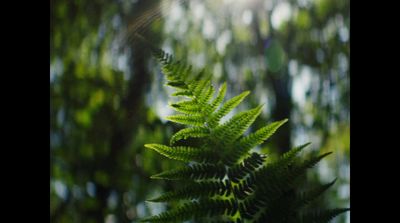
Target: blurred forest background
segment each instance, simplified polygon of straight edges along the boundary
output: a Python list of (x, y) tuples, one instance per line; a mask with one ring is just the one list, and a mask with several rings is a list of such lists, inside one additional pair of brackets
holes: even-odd
[[(127, 0), (50, 0), (50, 221), (57, 223), (98, 223), (137, 222), (139, 218), (158, 213), (169, 206), (150, 203), (144, 201), (176, 186), (173, 182), (151, 180), (149, 176), (174, 167), (178, 164), (143, 148), (144, 143), (168, 143), (170, 136), (180, 128), (162, 119), (172, 112), (167, 106), (170, 89), (164, 86), (164, 79), (157, 64), (146, 48), (133, 37), (138, 32), (155, 45), (192, 64), (197, 69), (205, 67), (213, 73), (213, 82), (218, 87), (224, 81), (228, 81), (228, 98), (247, 89), (253, 92), (240, 108), (249, 108), (261, 103), (265, 104), (264, 111), (253, 127), (258, 128), (273, 121), (289, 117), (290, 123), (285, 125), (261, 148), (264, 152), (277, 155), (298, 144), (312, 142), (308, 152), (335, 152), (319, 164), (307, 176), (311, 183), (327, 182), (337, 177), (337, 183), (317, 202), (332, 207), (349, 207), (350, 196), (349, 189), (350, 176), (349, 165), (350, 134), (349, 21), (349, 0)], [(348, 223), (350, 212), (333, 219), (334, 223)]]

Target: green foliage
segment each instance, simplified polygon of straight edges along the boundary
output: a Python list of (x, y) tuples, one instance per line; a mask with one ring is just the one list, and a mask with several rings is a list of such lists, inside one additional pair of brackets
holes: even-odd
[[(145, 146), (169, 158), (185, 162), (186, 166), (164, 172), (151, 178), (182, 181), (185, 185), (180, 189), (166, 193), (149, 201), (153, 202), (182, 201), (183, 203), (180, 207), (141, 220), (147, 222), (179, 222), (192, 219), (206, 219), (221, 222), (313, 222), (327, 222), (337, 215), (349, 209), (343, 209), (307, 210), (307, 205), (318, 197), (331, 186), (335, 181), (304, 192), (298, 190), (307, 169), (311, 168), (331, 152), (302, 160), (298, 155), (309, 143), (294, 148), (276, 160), (268, 160), (265, 155), (250, 150), (265, 141), (281, 126), (285, 123), (287, 119), (272, 123), (252, 133), (245, 135), (245, 133), (261, 112), (262, 106), (235, 114), (225, 122), (220, 121), (240, 104), (250, 92), (246, 91), (230, 99), (223, 103), (226, 91), (226, 84), (222, 85), (216, 94), (210, 82), (210, 75), (204, 70), (192, 77), (191, 67), (182, 62), (176, 61), (169, 55), (160, 50), (155, 50), (155, 55), (162, 65), (162, 70), (167, 79), (167, 85), (177, 89), (175, 96), (184, 97), (180, 102), (170, 105), (179, 113), (166, 118), (171, 121), (187, 126), (173, 135), (169, 146), (157, 144), (146, 144)], [(196, 138), (195, 142), (188, 139)]]
[[(165, 160), (161, 162), (155, 162), (158, 158), (156, 153), (143, 149), (143, 144), (148, 141), (167, 142), (168, 126), (161, 123), (158, 117), (151, 116), (152, 108), (148, 107), (146, 101), (146, 91), (150, 85), (151, 74), (146, 65), (150, 55), (142, 54), (139, 45), (123, 40), (128, 25), (133, 18), (139, 17), (150, 2), (158, 2), (158, 0), (151, 0), (131, 2), (110, 0), (79, 1), (59, 0), (51, 0), (50, 5), (50, 156), (50, 221), (61, 223), (71, 222), (82, 223), (106, 222), (111, 215), (114, 222), (136, 221), (140, 217), (146, 216), (152, 210), (136, 211), (143, 204), (143, 200), (159, 186), (156, 181), (150, 181), (149, 176), (165, 168), (174, 166), (173, 160)], [(163, 27), (156, 30), (149, 30), (146, 34), (157, 38)], [(135, 55), (128, 55), (124, 49), (130, 49)], [(159, 41), (152, 41), (155, 45)], [(142, 75), (130, 75), (138, 73)], [(114, 61), (119, 61), (117, 65)]]

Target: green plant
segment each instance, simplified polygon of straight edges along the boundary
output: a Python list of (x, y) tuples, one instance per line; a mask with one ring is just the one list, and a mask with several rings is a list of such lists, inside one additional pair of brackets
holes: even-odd
[(274, 134), (277, 129), (288, 120), (274, 122), (252, 133), (245, 135), (246, 131), (262, 111), (262, 106), (238, 113), (222, 124), (220, 120), (240, 104), (250, 92), (246, 91), (224, 102), (227, 87), (225, 82), (216, 93), (211, 83), (211, 76), (204, 70), (196, 75), (192, 75), (191, 67), (182, 62), (176, 61), (169, 55), (160, 50), (155, 50), (155, 55), (162, 65), (162, 70), (168, 80), (167, 85), (177, 89), (173, 96), (184, 97), (188, 99), (171, 104), (171, 107), (180, 113), (166, 118), (171, 121), (187, 126), (173, 135), (169, 146), (158, 144), (146, 144), (145, 146), (169, 158), (184, 162), (184, 167), (168, 171), (152, 176), (153, 179), (180, 180), (184, 184), (183, 188), (166, 193), (149, 201), (158, 202), (181, 201), (180, 207), (141, 220), (147, 222), (180, 222), (191, 219), (208, 222), (270, 222), (274, 223), (305, 222), (309, 223), (318, 222), (327, 222), (334, 217), (349, 209), (333, 209), (307, 210), (305, 206), (333, 185), (335, 181), (304, 192), (299, 192), (299, 186), (307, 169), (312, 167), (330, 153), (303, 159), (298, 156), (299, 152), (310, 143), (305, 144), (294, 148), (276, 160), (270, 161), (265, 155), (251, 150), (256, 146), (262, 143)]

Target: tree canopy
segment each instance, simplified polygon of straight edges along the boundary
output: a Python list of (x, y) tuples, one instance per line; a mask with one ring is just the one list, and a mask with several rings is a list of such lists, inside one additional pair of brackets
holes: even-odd
[[(335, 155), (325, 158), (308, 177), (311, 182), (326, 183), (336, 176), (338, 181), (327, 193), (326, 199), (317, 201), (329, 206), (349, 206), (350, 95), (349, 60), (349, 32), (350, 26), (349, 1), (343, 0), (189, 0), (134, 0), (108, 0), (80, 1), (52, 0), (50, 10), (50, 161), (51, 165), (50, 182), (50, 214), (52, 222), (134, 222), (143, 217), (156, 214), (176, 204), (149, 204), (145, 200), (177, 187), (176, 182), (161, 182), (150, 180), (151, 175), (176, 167), (176, 163), (144, 149), (144, 144), (151, 142), (167, 144), (178, 126), (162, 118), (172, 113), (168, 106), (168, 97), (172, 90), (163, 84), (164, 78), (159, 67), (148, 51), (134, 37), (137, 32), (153, 44), (198, 68), (206, 66), (214, 83), (226, 82), (231, 88), (226, 97), (236, 95), (245, 90), (251, 90), (248, 101), (238, 106), (240, 110), (253, 108), (259, 104), (266, 104), (260, 116), (253, 124), (254, 129), (258, 129), (268, 122), (289, 118), (288, 123), (272, 138), (269, 144), (258, 149), (273, 156), (284, 153), (293, 146), (312, 141), (311, 149), (318, 153), (333, 151)], [(349, 214), (337, 217), (333, 222), (349, 222)]]

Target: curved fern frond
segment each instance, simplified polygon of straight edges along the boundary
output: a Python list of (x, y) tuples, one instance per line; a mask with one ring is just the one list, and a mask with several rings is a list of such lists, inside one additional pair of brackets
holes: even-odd
[(295, 178), (305, 173), (306, 170), (313, 167), (320, 161), (325, 157), (331, 154), (332, 154), (332, 152), (329, 152), (325, 153), (316, 157), (312, 157), (304, 161), (297, 165), (295, 165), (291, 168), (289, 172), (288, 177), (293, 178)]
[(142, 221), (149, 222), (180, 222), (194, 218), (199, 218), (207, 216), (229, 215), (233, 215), (236, 211), (237, 207), (232, 199), (228, 200), (210, 199), (204, 199), (202, 200), (189, 202), (178, 208), (174, 210), (164, 212), (158, 215), (143, 219)]
[(160, 144), (145, 144), (145, 147), (154, 150), (159, 153), (169, 158), (181, 161), (188, 162), (192, 160), (196, 160), (200, 161), (209, 160), (211, 159), (210, 154), (203, 150), (199, 148), (189, 147), (185, 146), (181, 146), (171, 147)]
[(222, 102), (225, 96), (227, 88), (227, 85), (225, 81), (220, 88), (219, 87), (218, 93), (216, 97), (212, 102), (210, 107), (210, 111), (208, 112), (214, 112)]
[(168, 86), (174, 87), (179, 89), (186, 90), (188, 89), (188, 87), (185, 83), (185, 82), (179, 80), (177, 81), (169, 81), (165, 84)]
[[(239, 112), (223, 123), (220, 123), (222, 119), (238, 106), (250, 92), (246, 91), (230, 99), (225, 99), (227, 88), (226, 83), (222, 84), (217, 93), (211, 83), (211, 75), (205, 69), (193, 76), (191, 66), (179, 61), (175, 61), (173, 57), (160, 50), (153, 49), (156, 57), (160, 62), (162, 70), (168, 80), (167, 85), (177, 90), (172, 96), (183, 96), (190, 99), (178, 101), (169, 105), (179, 113), (166, 118), (171, 121), (185, 126), (173, 135), (170, 140), (171, 146), (156, 144), (146, 144), (145, 146), (169, 158), (185, 162), (185, 166), (153, 175), (152, 179), (179, 180), (187, 182), (184, 187), (165, 193), (158, 197), (148, 200), (153, 202), (184, 201), (182, 206), (142, 220), (149, 222), (181, 222), (192, 219), (201, 222), (229, 222), (241, 223), (245, 222), (262, 223), (268, 222), (277, 223), (315, 223), (324, 222), (349, 209), (337, 209), (303, 213), (306, 206), (334, 184), (334, 181), (303, 193), (298, 193), (300, 181), (308, 169), (312, 167), (330, 153), (314, 156), (307, 159), (302, 159), (299, 154), (309, 143), (293, 148), (275, 160), (266, 160), (266, 156), (251, 150), (261, 144), (272, 136), (288, 119), (274, 122), (251, 133), (244, 135), (262, 111), (262, 106)], [(185, 146), (194, 143), (195, 147)], [(181, 146), (172, 146), (178, 142)], [(191, 138), (199, 139), (192, 142)]]
[(218, 126), (220, 119), (226, 115), (243, 101), (244, 98), (248, 95), (249, 95), (250, 91), (246, 91), (230, 99), (222, 105), (222, 107), (215, 113), (213, 113), (208, 123), (211, 128), (216, 128), (214, 127)]
[(248, 135), (242, 138), (239, 143), (240, 144), (240, 148), (239, 153), (242, 155), (246, 153), (252, 148), (262, 143), (275, 133), (278, 128), (288, 121), (288, 119), (285, 119), (280, 121), (274, 122), (262, 128), (261, 128), (255, 132)]
[(198, 182), (192, 183), (185, 187), (184, 188), (166, 193), (156, 198), (148, 200), (154, 202), (163, 202), (176, 200), (189, 199), (193, 199), (203, 197), (212, 197), (216, 195), (223, 196), (229, 196), (231, 192), (230, 188), (228, 183), (224, 182), (220, 182)]
[(250, 157), (249, 157), (244, 160), (240, 164), (236, 164), (236, 165), (229, 169), (228, 176), (229, 179), (233, 182), (238, 183), (242, 180), (243, 180), (245, 176), (252, 173), (258, 168), (262, 166), (265, 160), (265, 156), (263, 156), (257, 153), (252, 153)]
[(335, 208), (337, 209), (327, 210), (322, 210), (310, 211), (307, 213), (303, 213), (299, 218), (297, 222), (302, 223), (327, 223), (335, 217), (342, 213), (346, 212), (350, 210), (349, 208)]
[(191, 91), (187, 90), (179, 90), (177, 91), (173, 93), (172, 92), (172, 96), (185, 96), (191, 98), (193, 97), (191, 96), (193, 96)]
[(332, 186), (336, 181), (336, 179), (331, 182), (327, 184), (320, 186), (309, 191), (301, 193), (298, 195), (297, 196), (296, 202), (294, 203), (295, 207), (297, 207), (299, 208), (307, 205), (312, 201), (318, 197), (324, 192)]
[[(248, 178), (246, 178), (244, 184), (248, 188), (255, 188), (257, 189), (256, 193), (248, 194), (248, 197), (244, 201), (241, 207), (242, 212), (248, 213), (244, 215), (247, 216), (249, 212), (255, 214), (262, 209), (266, 210), (266, 204), (271, 204), (277, 199), (281, 198), (284, 194), (291, 190), (294, 182), (296, 182), (297, 177), (301, 175), (308, 167), (311, 163), (315, 163), (316, 159), (312, 159), (312, 161), (304, 162), (299, 168), (292, 168), (295, 163), (297, 154), (310, 143), (305, 144), (295, 148), (286, 153), (278, 160), (260, 168), (250, 173)], [(272, 184), (268, 182), (275, 182)]]
[(276, 161), (265, 166), (264, 166), (256, 171), (252, 172), (252, 176), (253, 175), (252, 179), (256, 180), (260, 180), (259, 185), (265, 185), (262, 183), (264, 180), (264, 183), (268, 181), (267, 177), (278, 177), (282, 176), (281, 178), (283, 179), (288, 178), (284, 176), (281, 175), (287, 173), (290, 171), (289, 166), (290, 166), (294, 163), (296, 155), (303, 149), (311, 143), (307, 143), (300, 146), (294, 148), (290, 150), (281, 157)]
[(193, 95), (197, 98), (201, 98), (202, 96), (207, 94), (208, 93), (202, 94), (207, 91), (207, 87), (212, 83), (210, 81), (211, 77), (209, 74), (205, 79), (201, 79), (197, 81), (194, 81), (189, 85), (193, 92)]
[(197, 103), (195, 101), (191, 100), (192, 101), (183, 101), (176, 103), (170, 104), (170, 107), (179, 112), (190, 115), (197, 115), (201, 114), (202, 107)]
[(206, 92), (198, 97), (199, 104), (203, 105), (204, 106), (210, 106), (207, 104), (212, 97), (215, 91), (214, 87), (211, 85), (204, 91)]
[(202, 127), (204, 124), (204, 122), (201, 115), (170, 115), (172, 116), (167, 116), (165, 119), (170, 121), (185, 125), (195, 126)]
[(207, 128), (203, 127), (193, 127), (189, 128), (186, 128), (179, 131), (172, 136), (170, 142), (171, 145), (178, 141), (182, 139), (193, 138), (201, 138), (209, 136), (209, 131)]
[(294, 198), (294, 191), (292, 190), (287, 192), (278, 198), (272, 201), (267, 203), (256, 216), (254, 222), (260, 223), (267, 222), (282, 222), (280, 223), (286, 222), (284, 223), (289, 222), (295, 218), (295, 214), (297, 214), (293, 211), (295, 210), (292, 205), (292, 202)]
[(261, 112), (261, 110), (262, 106), (259, 106), (255, 108), (250, 110), (238, 113), (225, 123), (215, 128), (213, 135), (216, 136), (218, 141), (223, 142), (224, 146), (228, 145), (232, 143), (242, 135), (254, 121), (258, 116)]
[(217, 179), (221, 180), (224, 178), (225, 174), (225, 169), (223, 165), (213, 164), (195, 164), (188, 166), (168, 171), (163, 172), (152, 176), (151, 178), (156, 179), (179, 180), (186, 180), (190, 179), (193, 180), (212, 179), (210, 180)]

